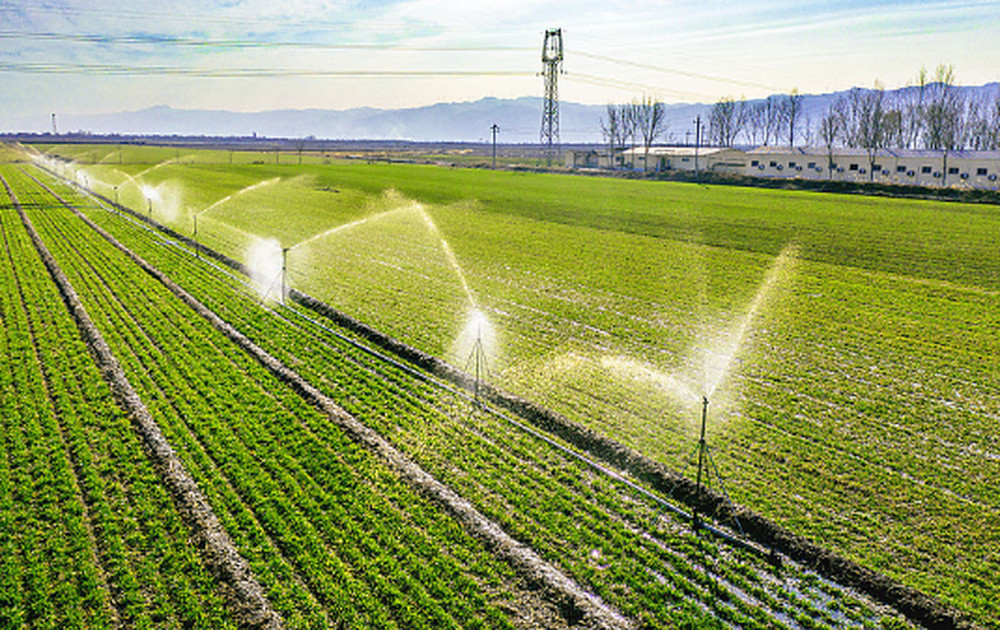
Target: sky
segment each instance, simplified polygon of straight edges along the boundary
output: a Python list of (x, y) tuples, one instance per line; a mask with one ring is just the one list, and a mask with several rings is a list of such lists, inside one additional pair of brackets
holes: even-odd
[(416, 107), (434, 103), (543, 95), (541, 47), (546, 29), (561, 28), (565, 52), (558, 92), (563, 100), (589, 104), (629, 101), (648, 93), (668, 103), (711, 103), (725, 96), (755, 98), (796, 89), (801, 93), (825, 93), (879, 82), (890, 89), (911, 83), (921, 67), (953, 64), (959, 84), (979, 85), (1000, 79), (1000, 2), (962, 1), (668, 0), (501, 0), (167, 0), (157, 3), (128, 0), (0, 0), (0, 116), (20, 118), (51, 113), (90, 114), (137, 110), (159, 105), (179, 108), (242, 111)]

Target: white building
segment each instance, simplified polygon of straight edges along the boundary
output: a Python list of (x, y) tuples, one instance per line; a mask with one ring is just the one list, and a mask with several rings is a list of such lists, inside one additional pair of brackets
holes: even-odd
[(648, 151), (648, 167), (646, 163), (646, 150), (642, 147), (631, 148), (615, 153), (613, 166), (607, 150), (566, 151), (565, 165), (570, 168), (611, 168), (641, 171), (679, 171), (722, 172), (734, 174), (744, 174), (746, 170), (746, 153), (737, 149), (714, 147), (701, 147), (697, 148), (688, 146), (675, 147), (653, 146)]
[(721, 147), (663, 146), (653, 146), (648, 149), (649, 165), (646, 165), (646, 151), (642, 146), (624, 151), (622, 155), (625, 163), (634, 166), (634, 170), (663, 171), (691, 171), (742, 174), (746, 171), (746, 152), (737, 149)]
[(614, 165), (607, 151), (567, 151), (566, 165), (571, 168), (612, 168), (659, 172), (680, 171), (738, 174), (752, 177), (841, 181), (860, 183), (871, 182), (886, 184), (1000, 190), (1000, 151), (955, 151), (946, 153), (935, 150), (879, 149), (871, 160), (865, 149), (835, 148), (831, 151), (820, 147), (796, 148), (766, 146), (746, 151), (731, 148), (682, 146), (678, 147), (650, 147), (648, 167), (646, 163), (646, 152), (641, 146), (614, 154)]
[(955, 151), (946, 153), (935, 150), (879, 149), (871, 159), (864, 149), (834, 148), (830, 151), (821, 148), (760, 147), (747, 152), (747, 175), (755, 177), (865, 182), (933, 187), (948, 187), (998, 190), (1000, 186), (1000, 151)]

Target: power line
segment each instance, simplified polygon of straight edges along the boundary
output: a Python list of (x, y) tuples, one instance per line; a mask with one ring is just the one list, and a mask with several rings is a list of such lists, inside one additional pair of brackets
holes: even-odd
[(721, 83), (769, 90), (780, 93), (781, 89), (770, 85), (728, 78), (702, 73), (621, 59), (577, 50), (573, 50), (571, 54), (597, 60), (648, 70), (711, 81)]
[(660, 95), (665, 94), (680, 98), (689, 99), (714, 100), (716, 97), (706, 94), (672, 89), (657, 85), (653, 85), (582, 73), (565, 73), (566, 80), (579, 82), (600, 87), (604, 87), (631, 92), (647, 92)]
[(242, 39), (209, 39), (163, 35), (112, 35), (50, 32), (46, 31), (29, 32), (7, 30), (0, 32), (0, 39), (22, 39), (42, 41), (57, 41), (103, 45), (154, 46), (171, 46), (212, 49), (252, 49), (293, 48), (316, 50), (379, 50), (413, 52), (528, 52), (535, 50), (523, 47), (503, 46), (441, 46), (405, 45), (390, 43), (345, 43), (333, 44), (318, 42), (292, 41), (266, 41)]
[(113, 76), (176, 76), (210, 78), (427, 78), (448, 77), (457, 78), (480, 77), (534, 77), (534, 72), (505, 70), (329, 70), (286, 68), (267, 69), (263, 68), (236, 68), (214, 69), (159, 65), (155, 66), (140, 66), (116, 64), (57, 63), (39, 62), (17, 63), (0, 62), (0, 72), (13, 72), (39, 74), (83, 74)]
[[(413, 27), (405, 22), (391, 23), (382, 21), (377, 23), (368, 22), (362, 15), (354, 19), (337, 20), (315, 17), (307, 19), (291, 19), (287, 16), (257, 17), (244, 16), (240, 17), (222, 16), (217, 14), (145, 11), (130, 9), (116, 8), (113, 15), (117, 20), (168, 21), (179, 21), (187, 23), (233, 25), (246, 25), (259, 24), (273, 27), (278, 19), (283, 26), (296, 25), (305, 25), (312, 28), (333, 27), (352, 27), (359, 21), (364, 21), (369, 30), (411, 32)], [(107, 9), (63, 6), (28, 6), (11, 4), (7, 6), (0, 5), (0, 12), (8, 12), (20, 15), (31, 13), (38, 14), (54, 14), (61, 17), (95, 15), (106, 19)], [(451, 30), (439, 26), (438, 30)]]

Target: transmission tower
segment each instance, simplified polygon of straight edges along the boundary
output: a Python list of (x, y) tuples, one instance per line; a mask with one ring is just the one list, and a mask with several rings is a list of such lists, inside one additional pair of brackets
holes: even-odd
[(561, 29), (550, 29), (545, 32), (542, 54), (543, 70), (545, 86), (545, 96), (540, 136), (547, 162), (550, 167), (558, 150), (559, 140), (559, 111), (557, 78), (561, 70), (561, 64), (563, 60), (563, 46)]

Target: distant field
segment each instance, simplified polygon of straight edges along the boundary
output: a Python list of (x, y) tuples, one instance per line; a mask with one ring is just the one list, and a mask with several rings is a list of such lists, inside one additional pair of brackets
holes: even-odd
[(416, 166), (289, 162), (223, 153), (127, 147), (118, 164), (114, 147), (49, 148), (49, 153), (101, 164), (72, 167), (66, 172), (107, 196), (149, 212), (141, 186), (150, 186), (152, 216), (189, 235), (197, 217), (200, 240), (241, 260), (259, 237), (287, 248), (290, 283), (391, 334), (463, 367), (470, 350), (456, 343), (475, 308), (483, 311), (497, 337), (498, 354), (491, 357), (492, 379), (501, 386), (538, 401), (688, 473), (702, 394), (709, 395), (709, 443), (736, 501), (758, 509), (794, 530), (970, 612), (985, 625), (1000, 626), (1000, 445), (996, 436), (1000, 408), (1000, 208), (767, 190)]

